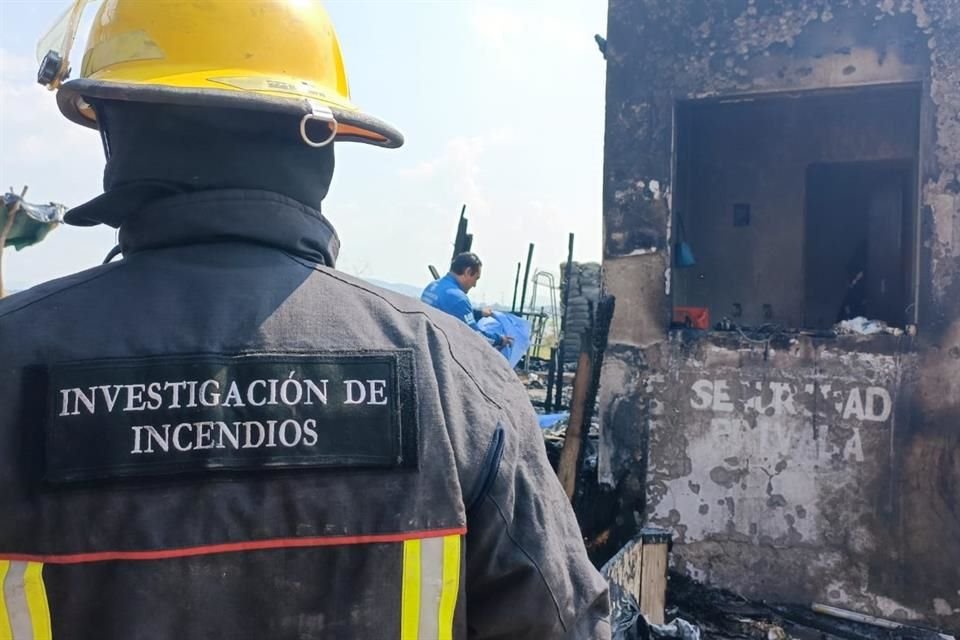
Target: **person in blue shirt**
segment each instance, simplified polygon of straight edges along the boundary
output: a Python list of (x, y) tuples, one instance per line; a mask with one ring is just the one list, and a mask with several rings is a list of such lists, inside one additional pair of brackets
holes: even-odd
[(493, 313), (491, 309), (475, 310), (467, 295), (470, 290), (475, 287), (481, 275), (482, 262), (476, 254), (465, 252), (456, 256), (451, 264), (450, 271), (443, 277), (427, 285), (421, 296), (421, 301), (461, 320), (477, 332), (481, 333), (492, 346), (499, 348), (512, 344), (513, 338), (479, 326), (478, 321), (479, 317), (489, 317)]

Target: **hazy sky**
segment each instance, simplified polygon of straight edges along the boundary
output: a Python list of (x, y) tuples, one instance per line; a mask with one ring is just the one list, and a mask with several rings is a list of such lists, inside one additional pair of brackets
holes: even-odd
[[(460, 205), (466, 202), (475, 251), (484, 259), (484, 273), (473, 299), (510, 304), (517, 262), (525, 259), (528, 243), (535, 243), (534, 267), (556, 272), (566, 256), (568, 232), (576, 233), (575, 260), (599, 260), (601, 244), (601, 179), (605, 64), (592, 36), (606, 31), (605, 0), (452, 0), (431, 2), (336, 0), (326, 2), (340, 37), (355, 103), (393, 124), (404, 132), (407, 144), (397, 151), (346, 143), (337, 145), (337, 171), (323, 211), (336, 227), (343, 243), (339, 267), (350, 274), (421, 286), (429, 280), (428, 263), (443, 271), (450, 256)], [(59, 201), (71, 207), (101, 193), (103, 159), (98, 134), (65, 121), (56, 107), (54, 96), (36, 84), (35, 42), (68, 4), (61, 0), (0, 0), (0, 190), (30, 185), (28, 201)], [(60, 227), (41, 245), (6, 254), (7, 286), (16, 290), (99, 264), (114, 243), (115, 230), (105, 227), (86, 229)], [(87, 23), (95, 10), (88, 6)]]

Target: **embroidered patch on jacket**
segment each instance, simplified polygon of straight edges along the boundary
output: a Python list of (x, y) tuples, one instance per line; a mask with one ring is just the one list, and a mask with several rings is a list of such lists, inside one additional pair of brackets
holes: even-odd
[(347, 467), (416, 468), (419, 443), (412, 352), (257, 355), (204, 355), (64, 363), (51, 367), (46, 432), (46, 479), (55, 483), (119, 477), (136, 477), (218, 471), (240, 471), (300, 467)]

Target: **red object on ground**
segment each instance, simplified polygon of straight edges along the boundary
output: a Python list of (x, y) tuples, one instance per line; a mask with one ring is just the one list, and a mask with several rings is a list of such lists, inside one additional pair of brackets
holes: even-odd
[(710, 330), (710, 318), (709, 309), (705, 307), (697, 307), (679, 306), (674, 308), (673, 315), (673, 323), (682, 324), (695, 329)]

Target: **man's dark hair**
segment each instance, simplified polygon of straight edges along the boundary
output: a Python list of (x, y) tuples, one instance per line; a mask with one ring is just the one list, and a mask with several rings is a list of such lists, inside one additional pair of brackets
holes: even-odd
[(475, 253), (465, 252), (456, 256), (451, 263), (450, 271), (455, 274), (462, 275), (469, 269), (475, 272), (483, 265), (480, 259)]

